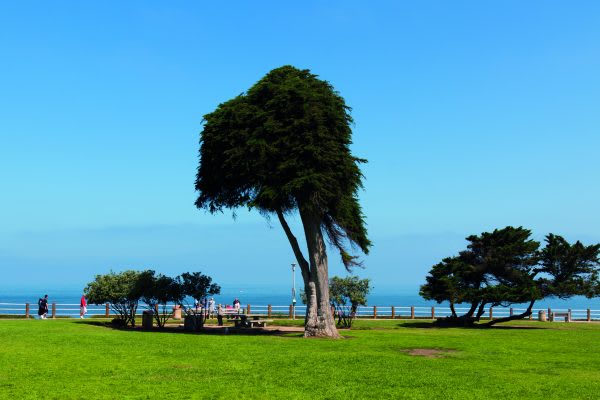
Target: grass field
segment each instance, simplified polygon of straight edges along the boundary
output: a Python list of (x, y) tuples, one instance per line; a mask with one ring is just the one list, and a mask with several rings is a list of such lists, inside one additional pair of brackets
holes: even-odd
[[(520, 323), (517, 329), (438, 329), (425, 322), (379, 321), (359, 321), (355, 330), (343, 332), (344, 340), (303, 339), (296, 333), (279, 336), (190, 334), (117, 330), (77, 320), (16, 321), (2, 320), (0, 326), (0, 398), (23, 399), (113, 399), (207, 398), (358, 399), (398, 398), (421, 399), (541, 398), (548, 399), (597, 399), (600, 395), (600, 324)], [(440, 349), (443, 357), (437, 358), (409, 355), (408, 349)]]

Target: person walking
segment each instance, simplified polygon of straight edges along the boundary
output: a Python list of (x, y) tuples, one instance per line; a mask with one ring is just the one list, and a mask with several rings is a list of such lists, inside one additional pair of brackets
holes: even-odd
[(38, 315), (41, 319), (45, 319), (47, 318), (48, 308), (48, 297), (47, 293), (44, 297), (39, 299), (38, 302)]
[(213, 318), (214, 317), (215, 309), (215, 302), (214, 298), (211, 297), (209, 300), (208, 305), (208, 310), (209, 318)]
[(240, 310), (240, 302), (238, 298), (235, 298), (233, 302), (233, 306), (237, 314)]
[(223, 310), (221, 304), (218, 304), (217, 309), (217, 316), (218, 326), (223, 326)]
[(207, 297), (203, 297), (202, 301), (202, 305), (204, 317), (205, 321), (208, 317), (208, 301)]
[(87, 312), (87, 302), (85, 294), (83, 294), (80, 300), (80, 317), (82, 320)]

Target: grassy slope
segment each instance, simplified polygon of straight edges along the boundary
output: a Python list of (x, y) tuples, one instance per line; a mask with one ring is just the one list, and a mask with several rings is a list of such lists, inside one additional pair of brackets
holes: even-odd
[[(600, 326), (595, 324), (532, 324), (546, 329), (442, 329), (420, 328), (423, 324), (395, 321), (360, 321), (355, 331), (343, 333), (351, 339), (335, 341), (302, 339), (293, 334), (287, 337), (230, 335), (226, 336), (112, 330), (107, 328), (70, 320), (42, 321), (0, 321), (0, 398), (54, 398), (58, 399), (81, 398), (295, 398), (410, 398), (421, 399), (444, 398), (450, 399), (489, 398), (596, 398), (600, 390)], [(411, 356), (400, 351), (407, 348), (433, 348), (458, 350), (446, 358), (435, 359)]]

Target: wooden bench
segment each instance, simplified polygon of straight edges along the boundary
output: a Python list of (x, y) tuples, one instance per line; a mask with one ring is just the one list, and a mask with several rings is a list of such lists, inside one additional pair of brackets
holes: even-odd
[(273, 322), (273, 320), (265, 319), (251, 319), (253, 320), (248, 320), (247, 323), (249, 323), (251, 328), (256, 327), (266, 327), (267, 325), (267, 323), (269, 323)]
[(552, 312), (550, 317), (550, 321), (554, 322), (556, 317), (562, 318), (563, 316), (566, 322), (571, 322), (571, 312)]

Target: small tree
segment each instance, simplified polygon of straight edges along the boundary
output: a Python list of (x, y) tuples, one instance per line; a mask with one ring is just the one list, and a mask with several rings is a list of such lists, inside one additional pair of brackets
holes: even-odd
[(112, 310), (118, 315), (118, 319), (126, 326), (128, 325), (135, 326), (135, 316), (141, 294), (139, 291), (138, 279), (140, 275), (139, 271), (128, 270), (119, 273), (111, 272), (104, 275), (96, 275), (95, 280), (89, 283), (84, 290), (89, 303), (98, 305), (101, 304), (109, 303)]
[(183, 297), (182, 290), (182, 286), (178, 278), (173, 278), (160, 274), (156, 275), (154, 270), (144, 271), (139, 275), (137, 285), (142, 301), (147, 304), (148, 308), (153, 311), (153, 316), (159, 328), (163, 328), (172, 315), (168, 308), (168, 303), (173, 303), (180, 304)]
[(195, 301), (200, 302), (206, 297), (220, 294), (221, 288), (218, 284), (212, 282), (212, 278), (199, 272), (192, 272), (194, 273), (185, 272), (177, 279), (180, 281), (181, 289), (181, 295), (179, 303), (186, 314), (197, 315), (198, 311), (195, 306)]
[(330, 291), (330, 300), (332, 305), (335, 309), (338, 317), (338, 325), (346, 328), (350, 328), (355, 318), (358, 307), (363, 306), (367, 304), (367, 296), (370, 291), (370, 279), (365, 279), (361, 280), (356, 276), (351, 276), (344, 278), (335, 276), (330, 279), (329, 289)]

